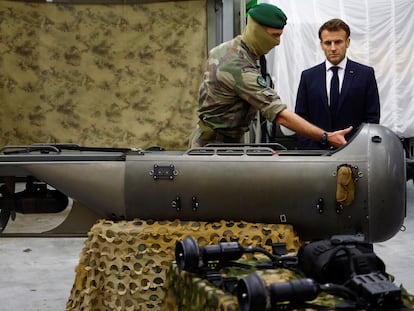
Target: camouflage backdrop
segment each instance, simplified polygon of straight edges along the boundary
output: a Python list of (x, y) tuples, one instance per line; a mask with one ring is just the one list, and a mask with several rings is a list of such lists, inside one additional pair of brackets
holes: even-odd
[(44, 142), (71, 142), (86, 146), (125, 147), (146, 147), (160, 145), (170, 149), (184, 149), (187, 145), (187, 139), (196, 121), (197, 95), (207, 53), (206, 1), (173, 1), (138, 4), (68, 4), (9, 1), (0, 0), (0, 146)]

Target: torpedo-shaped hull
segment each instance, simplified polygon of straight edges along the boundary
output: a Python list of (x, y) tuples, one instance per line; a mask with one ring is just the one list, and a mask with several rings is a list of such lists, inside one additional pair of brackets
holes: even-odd
[[(366, 124), (347, 145), (337, 151), (298, 151), (274, 150), (264, 146), (218, 146), (182, 151), (76, 151), (18, 154), (13, 153), (0, 155), (0, 176), (30, 175), (48, 184), (89, 208), (102, 217), (131, 220), (135, 218), (161, 220), (175, 219), (208, 221), (227, 220), (243, 220), (251, 222), (282, 223), (292, 224), (303, 240), (323, 238), (336, 234), (364, 234), (367, 240), (373, 242), (385, 241), (395, 235), (402, 226), (406, 211), (406, 196), (405, 159), (403, 147), (398, 137), (391, 130), (379, 125)], [(338, 169), (343, 166), (351, 168), (354, 188), (353, 199), (345, 204), (338, 202)]]

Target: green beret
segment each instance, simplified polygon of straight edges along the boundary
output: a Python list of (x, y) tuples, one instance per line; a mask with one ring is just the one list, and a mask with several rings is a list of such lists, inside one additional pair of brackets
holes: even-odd
[(248, 14), (258, 23), (264, 26), (270, 27), (272, 28), (283, 29), (286, 24), (287, 18), (283, 11), (277, 7), (273, 5), (265, 3), (262, 3), (255, 6), (248, 11)]

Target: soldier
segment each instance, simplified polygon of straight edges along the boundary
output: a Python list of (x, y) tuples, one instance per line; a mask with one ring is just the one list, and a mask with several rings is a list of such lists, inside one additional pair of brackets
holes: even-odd
[(273, 89), (268, 87), (266, 81), (262, 76), (257, 61), (259, 57), (266, 54), (279, 43), (287, 18), (280, 8), (263, 2), (249, 10), (247, 24), (243, 34), (214, 48), (210, 51), (205, 74), (199, 90), (199, 96), (198, 123), (190, 138), (189, 147), (200, 147), (210, 143), (239, 143), (241, 139), (259, 110), (266, 119), (284, 126), (300, 134), (322, 143), (336, 147), (340, 147), (346, 143), (344, 136), (351, 131), (352, 127), (332, 132), (326, 132), (322, 129), (313, 125), (293, 112), (288, 111), (278, 95)]

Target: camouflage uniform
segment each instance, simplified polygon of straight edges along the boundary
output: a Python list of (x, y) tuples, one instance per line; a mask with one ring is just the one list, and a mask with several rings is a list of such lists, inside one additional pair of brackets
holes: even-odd
[(210, 51), (207, 67), (199, 92), (199, 106), (198, 115), (200, 120), (190, 139), (190, 147), (202, 146), (208, 143), (239, 142), (244, 134), (248, 129), (250, 123), (255, 117), (258, 109), (268, 121), (274, 121), (278, 113), (286, 108), (275, 91), (267, 86), (266, 81), (261, 75), (256, 56), (250, 51), (239, 35), (233, 39), (216, 47)]

